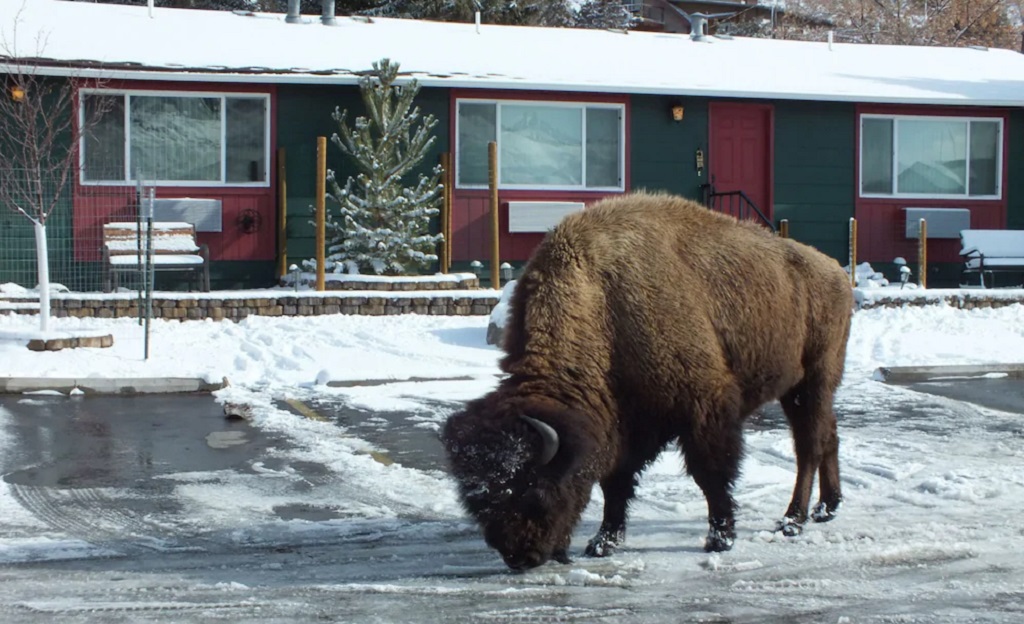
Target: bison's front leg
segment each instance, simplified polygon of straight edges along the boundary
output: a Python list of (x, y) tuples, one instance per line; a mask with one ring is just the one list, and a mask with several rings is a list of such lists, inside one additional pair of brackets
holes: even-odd
[(626, 521), (629, 503), (635, 495), (636, 479), (636, 473), (630, 469), (613, 474), (600, 482), (605, 501), (604, 506), (603, 521), (596, 535), (589, 541), (584, 554), (590, 557), (607, 557), (625, 542), (626, 530)]
[(596, 535), (589, 541), (585, 550), (585, 555), (591, 557), (604, 557), (613, 553), (625, 540), (625, 527), (624, 525), (619, 528), (608, 528), (603, 523)]

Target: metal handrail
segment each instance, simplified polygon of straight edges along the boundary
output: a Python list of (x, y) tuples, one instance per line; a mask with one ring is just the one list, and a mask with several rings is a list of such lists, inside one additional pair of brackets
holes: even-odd
[[(709, 209), (731, 215), (739, 219), (751, 219), (770, 229), (777, 233), (777, 228), (771, 219), (767, 217), (747, 195), (741, 190), (717, 192), (712, 185), (706, 183), (703, 187), (705, 198), (704, 203)], [(728, 205), (723, 205), (726, 201)]]

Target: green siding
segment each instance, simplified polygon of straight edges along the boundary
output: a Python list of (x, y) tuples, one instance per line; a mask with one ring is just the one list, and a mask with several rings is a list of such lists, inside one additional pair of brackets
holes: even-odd
[[(11, 207), (0, 203), (0, 284), (10, 282), (31, 288), (37, 285), (37, 270), (34, 227), (31, 221)], [(87, 289), (93, 287), (95, 280), (90, 280), (91, 274), (83, 271), (73, 259), (71, 187), (70, 181), (63, 188), (60, 199), (47, 221), (47, 243), (51, 282), (65, 285), (73, 289)], [(52, 98), (66, 89), (61, 78), (37, 78)], [(50, 196), (56, 191), (55, 178), (44, 174), (44, 193)], [(63, 151), (72, 138), (66, 130), (54, 145)], [(7, 159), (0, 159), (0, 166), (16, 168), (32, 164), (18, 162)], [(35, 173), (15, 172), (14, 175), (35, 177)], [(16, 121), (11, 127), (14, 132), (20, 132), (20, 127)], [(44, 102), (41, 106), (42, 111), (53, 108)], [(28, 208), (29, 213), (35, 215), (34, 209)], [(62, 112), (71, 113), (70, 108)]]
[(855, 105), (845, 103), (799, 102), (779, 101), (774, 103), (774, 220), (788, 219), (792, 238), (811, 245), (842, 262), (847, 258), (849, 241), (849, 219), (854, 216), (856, 147), (855, 142)]
[[(631, 99), (630, 148), (631, 172), (631, 188), (635, 190), (664, 191), (696, 200), (702, 199), (701, 184), (707, 183), (707, 168), (699, 178), (695, 165), (695, 152), (700, 148), (707, 156), (708, 118), (707, 100), (687, 98), (683, 99), (661, 96), (636, 96)], [(684, 119), (678, 123), (672, 120), (670, 110), (675, 101), (684, 105)]]
[[(329, 138), (337, 132), (338, 126), (331, 116), (336, 108), (348, 111), (347, 122), (351, 125), (355, 118), (367, 115), (357, 86), (342, 86), (331, 88), (303, 86), (281, 86), (278, 91), (277, 110), (278, 147), (286, 149), (288, 263), (292, 264), (315, 256), (315, 230), (311, 223), (316, 183), (316, 136), (327, 136), (327, 167), (335, 172), (339, 184), (343, 186), (348, 177), (357, 173), (354, 165)], [(415, 101), (423, 115), (432, 114), (439, 120), (433, 132), (436, 138), (434, 146), (419, 168), (408, 179), (415, 180), (420, 172), (426, 173), (439, 162), (440, 154), (448, 150), (449, 93), (447, 89), (422, 89)], [(328, 199), (328, 211), (333, 207)]]
[[(791, 237), (814, 246), (841, 261), (847, 256), (849, 219), (854, 215), (855, 108), (853, 104), (772, 101), (774, 112), (774, 215), (776, 223), (781, 219), (789, 219)], [(631, 185), (633, 189), (663, 190), (697, 200), (702, 200), (701, 185), (708, 182), (706, 168), (699, 178), (695, 168), (695, 153), (698, 148), (708, 153), (708, 99), (684, 98), (685, 116), (682, 122), (672, 122), (669, 112), (675, 98), (656, 96), (638, 96), (631, 99)]]
[(1006, 188), (1007, 206), (1007, 229), (1024, 229), (1024, 111), (1015, 110), (1010, 113), (1007, 130), (1009, 141), (1009, 145), (1006, 156), (1008, 165), (1006, 177), (1004, 184)]

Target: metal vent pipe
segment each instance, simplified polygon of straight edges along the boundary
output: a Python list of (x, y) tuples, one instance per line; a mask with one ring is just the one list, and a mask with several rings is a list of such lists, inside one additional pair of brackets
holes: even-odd
[(322, 0), (322, 10), (321, 21), (323, 25), (336, 25), (335, 10), (335, 0)]
[(285, 19), (286, 23), (292, 24), (293, 23), (298, 23), (301, 21), (300, 10), (300, 0), (288, 0), (287, 5), (287, 14)]

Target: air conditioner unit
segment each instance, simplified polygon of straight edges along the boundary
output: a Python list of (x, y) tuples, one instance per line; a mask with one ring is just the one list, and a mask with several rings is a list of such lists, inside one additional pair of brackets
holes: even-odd
[(585, 206), (583, 202), (524, 201), (510, 201), (508, 205), (509, 209), (509, 232), (516, 233), (546, 232), (556, 226), (566, 215), (583, 210)]
[(194, 225), (197, 232), (222, 232), (222, 204), (220, 199), (194, 198), (159, 198), (153, 200), (153, 221), (187, 222)]

